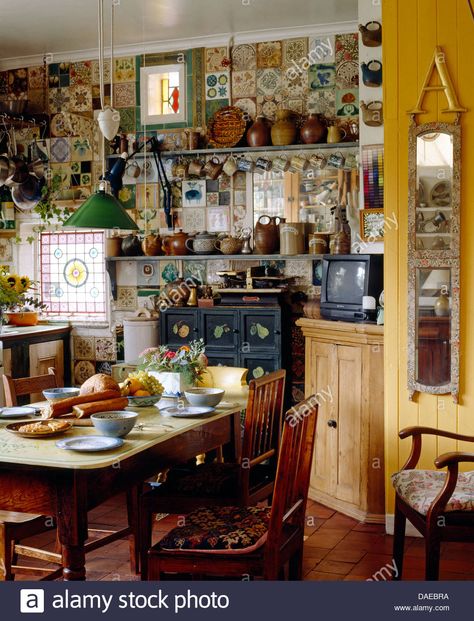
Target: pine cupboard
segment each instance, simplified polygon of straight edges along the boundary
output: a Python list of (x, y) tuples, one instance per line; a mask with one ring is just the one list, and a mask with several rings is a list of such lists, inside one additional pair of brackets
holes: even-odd
[(298, 321), (305, 338), (305, 392), (307, 397), (316, 393), (320, 406), (315, 447), (315, 456), (313, 460), (309, 495), (312, 499), (364, 522), (384, 522), (384, 492), (383, 373), (383, 326), (309, 319), (304, 318)]

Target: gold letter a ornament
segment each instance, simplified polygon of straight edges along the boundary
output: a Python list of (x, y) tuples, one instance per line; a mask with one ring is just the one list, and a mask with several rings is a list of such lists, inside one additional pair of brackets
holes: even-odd
[[(426, 91), (444, 91), (448, 103), (448, 107), (440, 112), (446, 113), (451, 112), (458, 113), (467, 111), (467, 109), (460, 106), (449, 73), (446, 62), (446, 57), (441, 47), (437, 46), (435, 50), (415, 109), (411, 110), (408, 114), (419, 114), (427, 112), (422, 107)], [(430, 81), (435, 67), (438, 73), (440, 81), (440, 85), (430, 86)]]

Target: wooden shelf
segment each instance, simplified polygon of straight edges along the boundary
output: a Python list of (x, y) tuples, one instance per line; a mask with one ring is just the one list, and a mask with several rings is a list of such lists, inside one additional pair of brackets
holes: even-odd
[(272, 255), (250, 254), (239, 254), (229, 255), (221, 254), (199, 255), (195, 254), (193, 255), (169, 255), (147, 256), (130, 256), (106, 257), (106, 261), (158, 261), (189, 260), (252, 260), (314, 260), (321, 259), (323, 255), (306, 254), (292, 255), (270, 254)]

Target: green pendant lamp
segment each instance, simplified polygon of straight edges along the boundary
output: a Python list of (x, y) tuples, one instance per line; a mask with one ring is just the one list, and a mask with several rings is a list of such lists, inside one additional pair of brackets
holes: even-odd
[(118, 199), (106, 191), (106, 182), (101, 182), (98, 190), (87, 199), (63, 224), (63, 227), (109, 229), (138, 230), (137, 224), (128, 214)]

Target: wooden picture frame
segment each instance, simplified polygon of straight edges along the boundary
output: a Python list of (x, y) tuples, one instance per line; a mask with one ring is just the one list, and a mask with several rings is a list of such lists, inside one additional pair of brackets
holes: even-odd
[(383, 241), (384, 237), (384, 209), (362, 209), (359, 214), (360, 220), (360, 238), (365, 242)]

